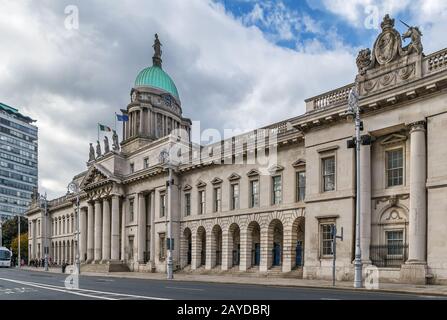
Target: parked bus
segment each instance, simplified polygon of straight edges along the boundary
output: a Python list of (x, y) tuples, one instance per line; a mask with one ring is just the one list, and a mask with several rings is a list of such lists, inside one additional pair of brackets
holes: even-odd
[(4, 247), (0, 247), (0, 267), (11, 267), (11, 263), (12, 253), (8, 248)]

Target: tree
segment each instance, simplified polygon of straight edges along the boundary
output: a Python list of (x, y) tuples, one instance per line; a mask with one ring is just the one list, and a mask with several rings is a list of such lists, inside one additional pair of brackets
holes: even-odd
[[(11, 243), (14, 237), (17, 237), (18, 229), (18, 219), (17, 217), (13, 217), (11, 218), (3, 221), (2, 228), (3, 242), (3, 246), (9, 248), (11, 247)], [(28, 231), (28, 226), (27, 219), (21, 217), (20, 222), (21, 220), (21, 233), (29, 232)]]
[[(28, 233), (22, 233), (20, 237), (20, 247), (21, 259), (24, 259), (26, 263), (28, 260)], [(11, 249), (13, 253), (13, 255), (16, 259), (18, 256), (18, 240), (17, 236), (13, 238), (11, 245)]]

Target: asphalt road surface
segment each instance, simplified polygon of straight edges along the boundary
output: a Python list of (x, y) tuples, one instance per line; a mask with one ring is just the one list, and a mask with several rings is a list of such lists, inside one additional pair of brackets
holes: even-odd
[(446, 299), (442, 297), (395, 293), (372, 292), (368, 291), (356, 292), (351, 290), (329, 289), (322, 289), (236, 284), (229, 284), (177, 281), (132, 279), (124, 278), (89, 276), (81, 275), (78, 282), (79, 289), (72, 289), (77, 280), (71, 278), (67, 279), (67, 275), (15, 269), (4, 269), (0, 270), (0, 300), (148, 300), (164, 300), (168, 299), (193, 300), (369, 300)]

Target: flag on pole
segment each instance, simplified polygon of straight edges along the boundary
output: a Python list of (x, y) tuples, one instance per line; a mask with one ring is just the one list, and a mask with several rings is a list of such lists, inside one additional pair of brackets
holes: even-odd
[(112, 132), (110, 131), (112, 131), (110, 127), (103, 125), (99, 123), (98, 122), (98, 127), (100, 131)]
[(123, 115), (116, 114), (117, 120), (120, 121), (124, 122), (129, 121), (129, 119), (128, 115), (123, 114)]

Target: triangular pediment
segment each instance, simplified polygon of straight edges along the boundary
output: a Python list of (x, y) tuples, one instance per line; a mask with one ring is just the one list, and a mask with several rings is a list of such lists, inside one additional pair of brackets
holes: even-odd
[(187, 184), (183, 187), (183, 191), (188, 191), (192, 189), (192, 186), (188, 184)]
[(223, 182), (223, 180), (217, 177), (216, 177), (210, 182), (214, 185), (219, 184)]
[(238, 180), (242, 177), (236, 173), (232, 173), (228, 178), (228, 180), (232, 181), (237, 180)]
[(112, 173), (101, 165), (99, 164), (93, 164), (88, 170), (82, 181), (80, 185), (81, 189), (85, 188), (91, 185), (95, 185), (99, 183), (104, 182), (110, 180), (117, 181), (119, 180), (115, 178)]
[(206, 187), (206, 183), (200, 180), (199, 180), (197, 184), (195, 185), (199, 188), (201, 188)]
[(247, 174), (248, 177), (253, 177), (258, 176), (260, 175), (259, 171), (255, 169), (251, 169)]
[(407, 139), (407, 136), (402, 134), (391, 134), (383, 139), (380, 143), (383, 145), (388, 145), (401, 143)]
[(284, 167), (280, 165), (275, 165), (271, 166), (268, 170), (269, 172), (273, 174), (274, 173), (280, 172), (280, 171), (284, 170)]
[(303, 159), (299, 159), (294, 162), (292, 164), (293, 167), (301, 167), (306, 165), (306, 161)]

